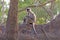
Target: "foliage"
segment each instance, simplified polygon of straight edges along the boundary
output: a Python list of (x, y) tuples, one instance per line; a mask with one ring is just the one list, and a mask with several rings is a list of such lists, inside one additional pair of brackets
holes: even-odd
[[(46, 11), (41, 7), (34, 7), (36, 8), (32, 8), (32, 11), (36, 14), (37, 18), (37, 20), (36, 24), (45, 24), (47, 19), (48, 19), (49, 21), (50, 17)], [(34, 4), (36, 0), (25, 0), (23, 1), (19, 0), (18, 9), (19, 10), (26, 7)], [(19, 17), (18, 23), (21, 23), (22, 22), (24, 17), (25, 17), (26, 13), (25, 9), (24, 11), (18, 12), (18, 19)], [(53, 9), (54, 14), (56, 14), (58, 9), (59, 11), (60, 9), (60, 0), (56, 0), (55, 2), (54, 11)], [(43, 3), (47, 2), (49, 0), (37, 0), (40, 1)], [(2, 6), (0, 4), (0, 17), (2, 16), (1, 11)], [(6, 15), (8, 12), (8, 7), (5, 11)], [(8, 4), (4, 3), (6, 4), (4, 5), (10, 5)], [(1, 20), (2, 19), (0, 19), (0, 20)]]

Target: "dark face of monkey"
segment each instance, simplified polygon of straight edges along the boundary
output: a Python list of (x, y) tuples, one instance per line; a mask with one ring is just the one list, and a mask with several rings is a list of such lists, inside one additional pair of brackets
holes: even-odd
[(27, 12), (31, 10), (30, 8), (27, 8)]

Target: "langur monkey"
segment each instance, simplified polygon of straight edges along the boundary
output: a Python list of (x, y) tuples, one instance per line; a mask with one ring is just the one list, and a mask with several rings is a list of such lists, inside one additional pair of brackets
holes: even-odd
[(24, 23), (27, 24), (31, 24), (33, 27), (34, 32), (37, 34), (35, 27), (36, 20), (36, 16), (34, 12), (32, 12), (30, 8), (27, 8), (26, 10), (27, 14), (25, 18), (24, 19)]

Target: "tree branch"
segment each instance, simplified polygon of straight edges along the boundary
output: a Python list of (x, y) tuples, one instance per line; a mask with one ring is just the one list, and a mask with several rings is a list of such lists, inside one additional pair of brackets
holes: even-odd
[(30, 7), (31, 8), (36, 7), (40, 7), (44, 6), (48, 3), (55, 1), (53, 0), (54, 1), (49, 1), (37, 6), (38, 5), (31, 5), (26, 7), (19, 10), (18, 12), (22, 12), (22, 11), (26, 10), (26, 8)]

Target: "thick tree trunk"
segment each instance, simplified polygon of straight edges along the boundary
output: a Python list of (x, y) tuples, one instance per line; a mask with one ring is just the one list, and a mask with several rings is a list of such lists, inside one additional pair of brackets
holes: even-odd
[(7, 35), (6, 33), (7, 40), (17, 40), (17, 36), (18, 32), (17, 34), (18, 30), (18, 26), (17, 19), (18, 14), (17, 16), (18, 12), (18, 0), (10, 0), (10, 6), (8, 14), (7, 22), (6, 27), (7, 28), (6, 31)]

